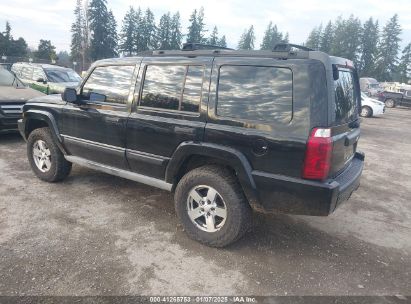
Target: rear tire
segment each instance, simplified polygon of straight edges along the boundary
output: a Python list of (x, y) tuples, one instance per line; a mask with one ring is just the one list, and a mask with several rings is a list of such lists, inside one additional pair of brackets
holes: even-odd
[(237, 180), (229, 170), (218, 166), (212, 165), (194, 169), (186, 174), (177, 185), (175, 193), (175, 207), (177, 215), (189, 237), (203, 244), (214, 247), (224, 247), (234, 242), (239, 239), (248, 231), (251, 226), (251, 221), (252, 211)]
[(386, 102), (385, 103), (386, 107), (390, 108), (394, 108), (396, 105), (394, 100), (392, 99), (388, 99), (384, 101)]
[(371, 108), (367, 106), (363, 106), (361, 109), (361, 111), (360, 115), (363, 117), (371, 117), (372, 115), (372, 110)]
[(49, 128), (39, 128), (31, 132), (28, 138), (27, 145), (27, 155), (32, 169), (38, 178), (44, 181), (51, 182), (57, 182), (66, 178), (69, 174), (71, 170), (72, 164), (65, 159), (64, 156), (53, 139)]

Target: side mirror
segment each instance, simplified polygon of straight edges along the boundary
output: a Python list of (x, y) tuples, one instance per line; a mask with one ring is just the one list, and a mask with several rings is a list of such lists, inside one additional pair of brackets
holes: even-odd
[(45, 84), (47, 84), (47, 81), (46, 80), (42, 78), (38, 78), (37, 81), (37, 82)]
[(64, 92), (62, 94), (62, 100), (71, 103), (76, 103), (78, 99), (76, 89), (72, 88), (65, 88)]

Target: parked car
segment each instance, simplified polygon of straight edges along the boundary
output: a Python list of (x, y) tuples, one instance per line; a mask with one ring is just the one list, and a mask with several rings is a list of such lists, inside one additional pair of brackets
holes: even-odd
[(356, 150), (360, 132), (360, 91), (358, 77), (351, 61), (293, 45), (287, 47), (270, 51), (236, 51), (216, 48), (209, 50), (155, 51), (133, 58), (109, 59), (96, 62), (78, 89), (67, 88), (61, 97), (37, 98), (24, 106), (24, 117), (19, 123), (20, 132), (27, 141), (29, 162), (35, 174), (44, 181), (53, 182), (64, 180), (70, 172), (73, 163), (174, 192), (176, 213), (189, 237), (208, 245), (219, 247), (227, 245), (239, 239), (250, 227), (252, 209), (258, 211), (325, 216), (331, 213), (359, 187), (365, 156)]
[(388, 91), (382, 92), (379, 96), (379, 100), (384, 102), (385, 104), (388, 108), (392, 108), (398, 106), (411, 107), (411, 90), (405, 90), (405, 89), (401, 91), (403, 92), (386, 92)]
[(385, 114), (385, 103), (384, 103), (380, 101), (369, 97), (364, 93), (362, 91), (361, 96), (361, 111), (360, 115), (363, 117), (381, 116), (384, 112)]
[(11, 70), (26, 84), (30, 86), (30, 87), (46, 94), (51, 94), (62, 93), (66, 87), (77, 87), (81, 80), (81, 77), (72, 69), (54, 65), (44, 64), (24, 63), (16, 63), (12, 65)]
[(376, 79), (368, 77), (363, 77), (365, 78), (360, 78), (360, 84), (361, 92), (362, 92), (369, 96), (378, 96), (378, 95), (382, 90), (379, 83)]
[(22, 112), (22, 108), (26, 101), (29, 99), (43, 95), (43, 94), (25, 86), (15, 75), (8, 70), (0, 66), (0, 133), (12, 131), (17, 131), (17, 120), (21, 118)]

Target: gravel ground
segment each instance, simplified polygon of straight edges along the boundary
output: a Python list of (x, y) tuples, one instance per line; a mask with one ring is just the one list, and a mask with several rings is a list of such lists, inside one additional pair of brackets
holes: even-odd
[(330, 217), (315, 217), (255, 214), (255, 228), (240, 241), (225, 249), (208, 248), (188, 239), (175, 217), (172, 194), (133, 182), (76, 166), (67, 180), (57, 184), (48, 184), (37, 179), (31, 171), (26, 156), (25, 142), (17, 135), (0, 135), (0, 295), (236, 295), (240, 294), (259, 295), (411, 295), (411, 109), (389, 109), (383, 117), (363, 120), (359, 149), (366, 153), (366, 164), (360, 189)]

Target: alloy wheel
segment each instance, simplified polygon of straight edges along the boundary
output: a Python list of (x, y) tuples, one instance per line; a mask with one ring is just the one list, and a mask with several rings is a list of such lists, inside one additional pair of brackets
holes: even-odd
[(189, 193), (187, 200), (187, 211), (190, 219), (200, 230), (208, 232), (215, 232), (221, 229), (225, 224), (227, 216), (227, 207), (221, 195), (213, 188), (209, 186), (201, 185), (193, 188)]

